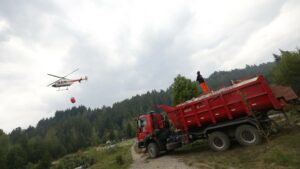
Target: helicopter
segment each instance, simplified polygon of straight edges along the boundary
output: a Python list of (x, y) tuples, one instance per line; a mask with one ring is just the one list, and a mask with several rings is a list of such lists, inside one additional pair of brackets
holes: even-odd
[(86, 76), (82, 77), (78, 79), (67, 79), (66, 77), (79, 70), (80, 69), (75, 69), (75, 70), (68, 74), (64, 76), (59, 76), (51, 74), (46, 74), (53, 77), (59, 78), (59, 79), (53, 82), (46, 86), (49, 86), (47, 87), (51, 86), (55, 88), (59, 88), (58, 89), (59, 92), (61, 87), (66, 87), (65, 91), (66, 90), (68, 90), (68, 87), (72, 85), (73, 83), (78, 82), (80, 83), (82, 80), (88, 80), (88, 77)]

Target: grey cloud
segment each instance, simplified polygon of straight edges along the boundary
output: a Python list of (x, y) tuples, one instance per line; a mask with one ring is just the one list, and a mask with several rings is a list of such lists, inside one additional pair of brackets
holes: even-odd
[[(181, 73), (186, 73), (187, 69), (190, 65), (188, 58), (192, 51), (191, 51), (189, 43), (180, 38), (180, 36), (185, 29), (189, 24), (192, 18), (192, 14), (188, 11), (183, 11), (177, 14), (179, 15), (173, 17), (175, 18), (171, 24), (161, 30), (157, 31), (149, 31), (144, 34), (143, 43), (143, 48), (138, 54), (138, 63), (135, 68), (138, 73), (138, 78), (144, 78), (145, 80), (144, 85), (151, 85), (151, 87), (147, 86), (148, 89), (153, 88), (166, 88), (171, 84), (165, 84), (171, 81), (167, 79), (172, 78)], [(145, 86), (139, 86), (144, 88)]]
[[(244, 16), (237, 20), (232, 23), (227, 23), (223, 26), (219, 28), (211, 28), (218, 30), (213, 37), (209, 39), (205, 39), (198, 44), (199, 49), (202, 50), (208, 49), (209, 50), (213, 49), (225, 43), (229, 43), (237, 45), (244, 45), (248, 39), (252, 35), (250, 34), (256, 33), (259, 29), (263, 28), (273, 21), (279, 14), (283, 6), (287, 2), (284, 0), (277, 1), (262, 1), (263, 4), (257, 5), (252, 7), (245, 11)], [(223, 22), (221, 19), (217, 22)], [(201, 39), (203, 37), (197, 37)], [(240, 17), (238, 16), (232, 16), (235, 17)]]
[[(195, 48), (195, 54), (198, 50), (200, 54), (199, 58), (203, 58), (207, 64), (205, 72), (210, 75), (214, 71), (220, 70), (224, 70), (223, 64), (229, 60), (234, 60), (243, 47), (246, 46), (247, 42), (251, 37), (262, 29), (263, 29), (275, 20), (280, 14), (280, 12), (287, 1), (263, 1), (262, 4), (254, 6), (246, 11), (245, 16), (241, 17), (241, 19), (234, 22), (228, 24), (221, 28), (219, 32), (216, 32), (216, 36), (211, 39), (213, 40), (203, 41), (199, 43), (198, 49)], [(259, 59), (255, 62), (259, 64), (262, 59), (261, 58), (266, 58), (266, 56), (257, 56), (257, 52), (252, 54)], [(243, 67), (243, 65), (235, 65), (238, 67)], [(243, 58), (246, 60), (249, 58)], [(252, 62), (248, 64), (253, 64)], [(267, 59), (263, 59), (265, 61)]]
[(15, 1), (8, 1), (4, 0), (0, 2), (0, 17), (9, 23), (10, 27), (9, 33), (16, 36), (19, 36), (26, 39), (28, 41), (36, 40), (41, 37), (44, 30), (47, 26), (45, 22), (48, 18), (45, 16), (52, 15), (57, 15), (57, 13), (60, 13), (58, 9), (55, 8), (55, 5), (50, 2), (46, 1), (37, 0), (31, 1), (25, 1), (21, 0)]

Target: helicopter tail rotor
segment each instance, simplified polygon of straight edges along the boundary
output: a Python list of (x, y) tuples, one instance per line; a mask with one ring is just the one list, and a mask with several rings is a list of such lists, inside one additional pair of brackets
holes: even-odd
[(79, 80), (79, 82), (80, 84), (82, 80), (88, 80), (88, 77), (87, 76), (83, 76), (85, 77), (81, 77)]

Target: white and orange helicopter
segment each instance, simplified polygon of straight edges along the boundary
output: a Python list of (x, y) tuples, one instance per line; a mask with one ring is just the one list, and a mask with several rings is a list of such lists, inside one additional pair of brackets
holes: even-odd
[(63, 90), (68, 90), (68, 87), (72, 85), (73, 83), (78, 82), (80, 83), (82, 80), (88, 80), (88, 77), (86, 76), (82, 77), (78, 79), (67, 79), (66, 77), (79, 70), (80, 69), (76, 69), (70, 73), (66, 75), (61, 77), (62, 76), (59, 76), (51, 74), (46, 74), (53, 77), (59, 78), (59, 79), (49, 84), (48, 86), (51, 86), (55, 88), (58, 88), (58, 91), (62, 91), (59, 89), (62, 87), (67, 87)]

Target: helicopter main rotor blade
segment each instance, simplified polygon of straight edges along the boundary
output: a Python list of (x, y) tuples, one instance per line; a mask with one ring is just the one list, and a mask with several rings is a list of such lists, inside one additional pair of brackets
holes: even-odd
[(56, 75), (51, 74), (47, 74), (47, 75), (52, 76), (58, 78), (62, 79), (60, 78), (64, 78)]
[(79, 68), (76, 69), (70, 73), (62, 77), (63, 78), (64, 78), (79, 70)]

